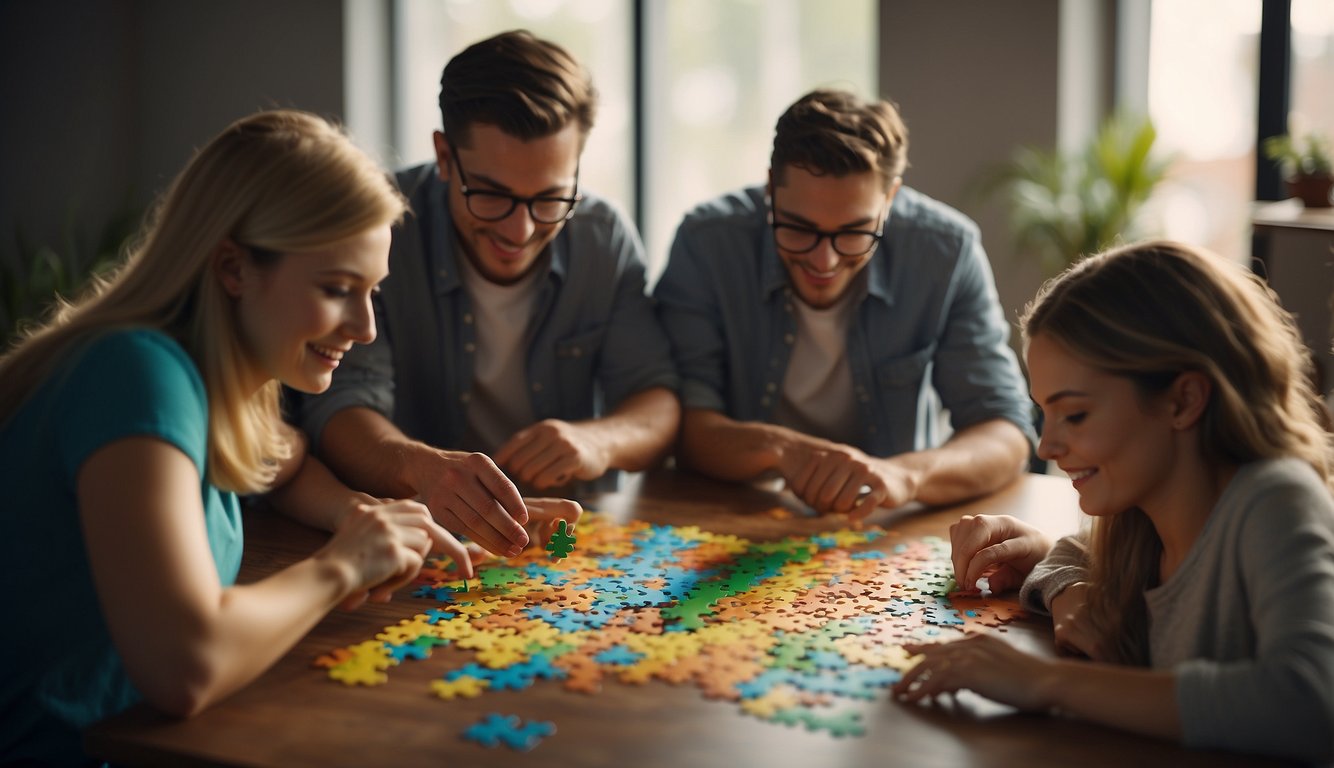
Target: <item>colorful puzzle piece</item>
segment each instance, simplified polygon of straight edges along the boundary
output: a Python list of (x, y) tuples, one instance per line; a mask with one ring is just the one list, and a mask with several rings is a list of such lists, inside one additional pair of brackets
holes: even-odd
[[(860, 703), (882, 695), (911, 664), (904, 643), (948, 640), (999, 629), (1023, 614), (1017, 607), (955, 592), (948, 543), (936, 536), (910, 540), (874, 527), (762, 542), (709, 533), (693, 526), (659, 526), (637, 521), (617, 526), (592, 511), (581, 518), (579, 551), (564, 521), (547, 546), (516, 558), (480, 563), (475, 583), (454, 580), (443, 562), (428, 563), (414, 596), (427, 603), (371, 640), (324, 654), (314, 662), (346, 684), (377, 685), (387, 681), (390, 667), (428, 657), (436, 645), (449, 644), (473, 655), (474, 661), (451, 669), (430, 685), (438, 698), (474, 697), (556, 681), (567, 691), (596, 695), (605, 684), (641, 685), (653, 681), (696, 686), (706, 698), (733, 702), (744, 715), (841, 737), (862, 735)], [(521, 723), (517, 717), (493, 715), (469, 728), (465, 737), (486, 745), (529, 749), (555, 727), (548, 723)]]
[(463, 735), (465, 739), (471, 740), (488, 747), (495, 747), (502, 743), (517, 751), (528, 751), (534, 748), (542, 739), (555, 733), (556, 727), (552, 722), (532, 721), (523, 724), (518, 716), (492, 713), (468, 728)]
[(551, 559), (556, 560), (568, 557), (573, 550), (576, 538), (568, 532), (566, 520), (560, 520), (556, 531), (551, 537), (545, 549), (551, 552)]

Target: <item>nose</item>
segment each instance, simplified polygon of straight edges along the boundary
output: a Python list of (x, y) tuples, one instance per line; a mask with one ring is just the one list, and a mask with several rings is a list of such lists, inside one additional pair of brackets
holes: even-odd
[(356, 343), (369, 344), (375, 340), (377, 333), (373, 305), (369, 294), (361, 301), (349, 303), (348, 316), (344, 325), (344, 333)]
[(537, 228), (538, 224), (531, 216), (527, 206), (519, 203), (509, 216), (494, 225), (497, 232), (513, 246), (520, 246), (527, 243), (532, 237)]
[(834, 250), (831, 238), (825, 237), (818, 243), (814, 249), (807, 254), (807, 262), (815, 269), (826, 272), (832, 271), (840, 261), (842, 257)]
[(1052, 433), (1052, 430), (1044, 420), (1039, 438), (1037, 449), (1037, 457), (1045, 461), (1049, 461), (1057, 459), (1064, 449)]

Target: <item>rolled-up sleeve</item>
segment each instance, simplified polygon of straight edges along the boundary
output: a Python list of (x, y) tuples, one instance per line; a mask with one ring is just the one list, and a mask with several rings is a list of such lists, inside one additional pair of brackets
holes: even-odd
[(655, 289), (658, 313), (667, 334), (680, 378), (680, 393), (684, 407), (726, 411), (725, 393), (726, 388), (725, 371), (727, 356), (721, 309), (717, 301), (718, 280), (706, 272), (695, 244), (695, 230), (688, 218), (679, 229), (672, 245), (669, 262)]
[(619, 266), (612, 309), (608, 324), (604, 352), (598, 376), (610, 408), (614, 408), (627, 398), (639, 392), (658, 387), (677, 392), (680, 385), (668, 338), (654, 309), (654, 301), (646, 294), (646, 273), (643, 260), (643, 248), (635, 233), (616, 219), (607, 246)]
[(1080, 534), (1059, 539), (1048, 554), (1027, 576), (1020, 590), (1020, 602), (1026, 608), (1040, 613), (1049, 614), (1052, 599), (1074, 583), (1088, 580), (1087, 547), (1084, 537)]
[(998, 418), (1015, 423), (1032, 444), (1036, 443), (1031, 404), (1017, 359), (1008, 343), (1010, 329), (1004, 319), (989, 262), (975, 229), (964, 230), (960, 245), (961, 251), (951, 280), (945, 322), (935, 360), (933, 384), (949, 412), (955, 430)]

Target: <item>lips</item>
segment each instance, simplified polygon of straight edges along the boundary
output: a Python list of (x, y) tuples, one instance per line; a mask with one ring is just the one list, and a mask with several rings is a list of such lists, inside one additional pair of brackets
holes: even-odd
[(313, 343), (309, 343), (308, 347), (317, 354), (329, 360), (336, 362), (341, 361), (347, 350)]

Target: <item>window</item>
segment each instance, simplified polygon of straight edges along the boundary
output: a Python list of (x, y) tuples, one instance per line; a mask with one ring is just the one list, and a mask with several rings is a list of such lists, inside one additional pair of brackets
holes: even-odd
[(765, 181), (775, 122), (786, 107), (809, 90), (821, 86), (842, 86), (865, 98), (876, 96), (877, 32), (875, 3), (871, 0), (676, 0), (645, 3), (648, 15), (647, 150), (648, 202), (643, 230), (653, 274), (664, 266), (676, 227), (691, 207), (735, 188)]
[(1250, 205), (1254, 195), (1256, 128), (1256, 103), (1261, 0), (1176, 0), (1152, 3), (1148, 72), (1149, 113), (1158, 131), (1157, 150), (1176, 157), (1165, 184), (1155, 196), (1153, 209), (1166, 236), (1203, 246), (1243, 263), (1250, 256)]
[(599, 111), (580, 165), (581, 186), (620, 205), (625, 211), (633, 211), (633, 146), (631, 18), (632, 5), (621, 0), (399, 0), (396, 9), (396, 97), (398, 118), (395, 142), (402, 163), (426, 162), (434, 157), (431, 134), (440, 128), (439, 83), (442, 70), (450, 58), (474, 42), (510, 29), (523, 28), (563, 46), (590, 71), (599, 94)]
[(1329, 96), (1334, 93), (1334, 4), (1327, 0), (1293, 0), (1290, 11), (1292, 54), (1292, 76), (1288, 122), (1290, 131), (1298, 135), (1310, 132), (1321, 133), (1334, 144), (1334, 100)]

